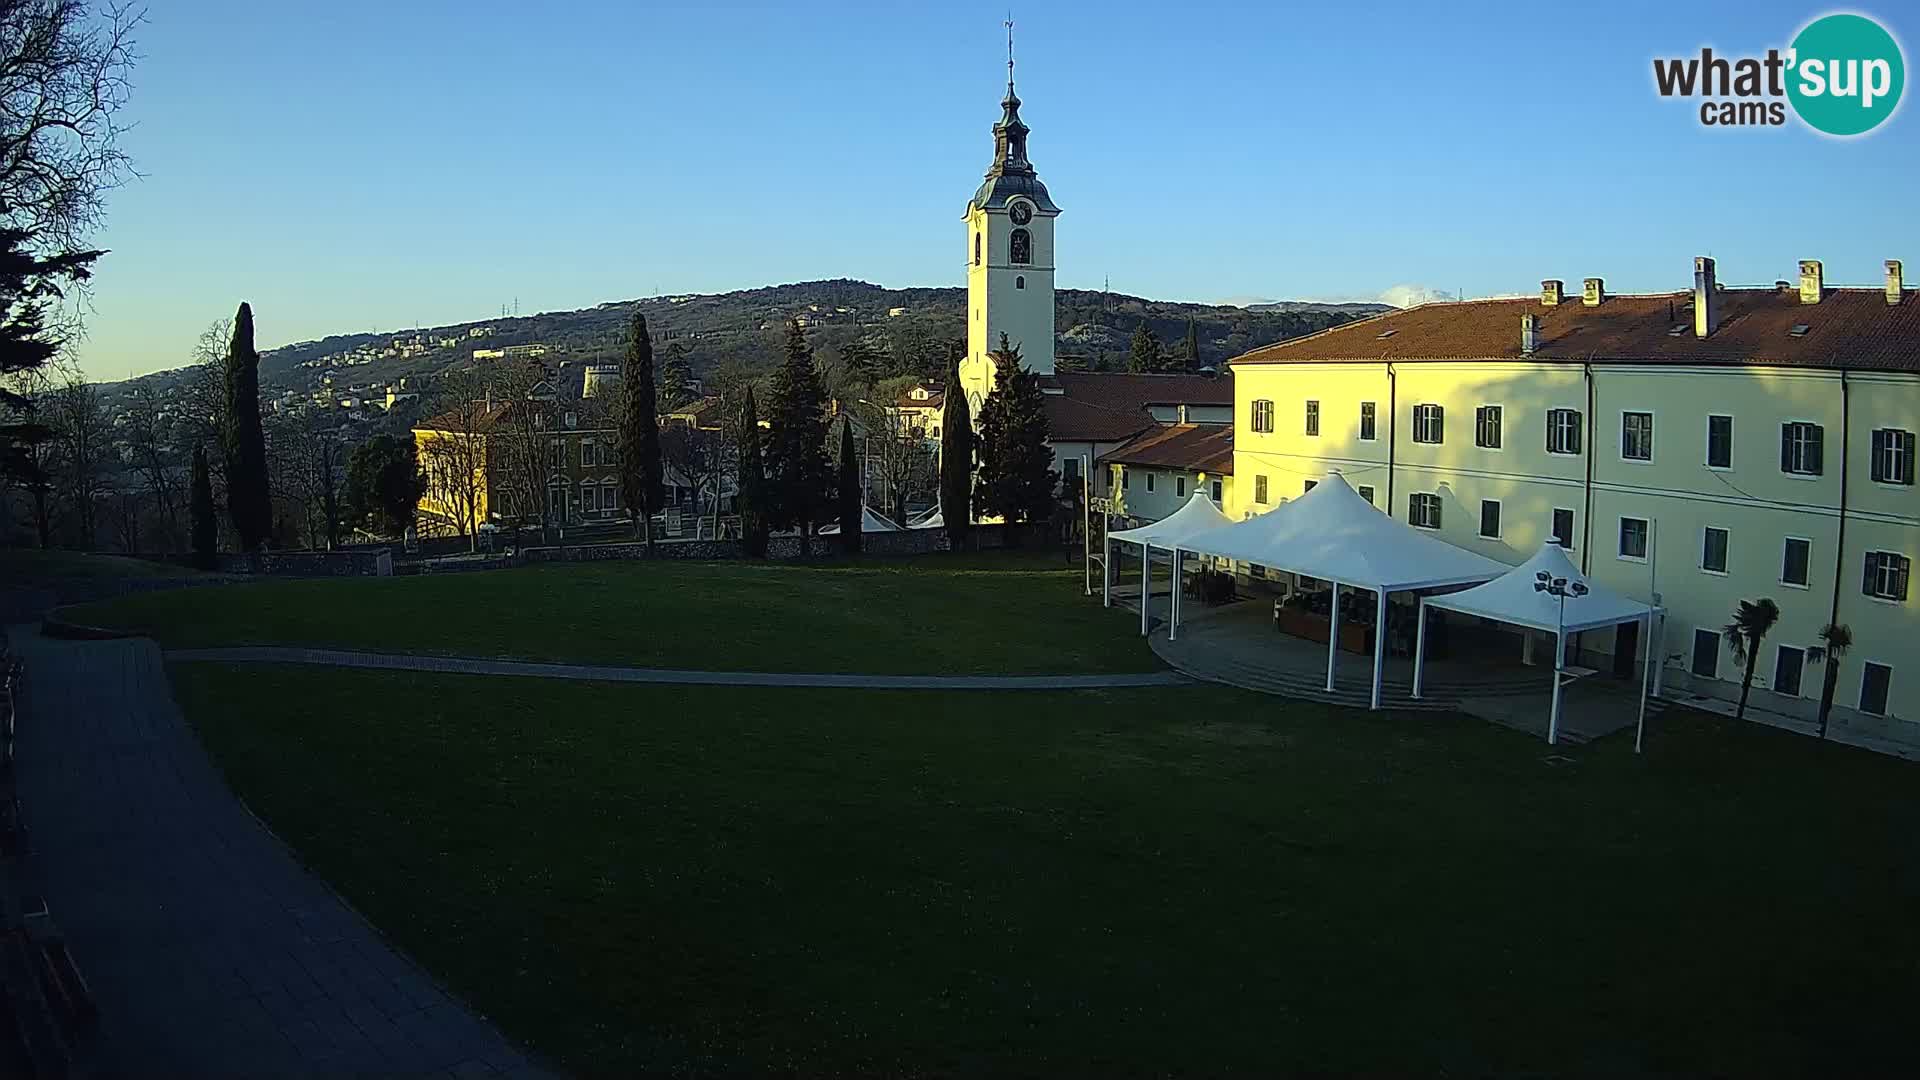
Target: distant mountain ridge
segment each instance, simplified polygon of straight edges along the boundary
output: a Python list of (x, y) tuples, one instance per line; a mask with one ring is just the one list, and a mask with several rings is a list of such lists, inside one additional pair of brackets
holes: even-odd
[[(950, 342), (965, 337), (966, 292), (960, 287), (890, 289), (863, 281), (835, 279), (758, 287), (715, 294), (671, 294), (509, 318), (480, 319), (415, 330), (343, 333), (262, 352), (261, 380), (264, 391), (313, 391), (331, 374), (334, 386), (374, 386), (425, 376), (514, 346), (543, 346), (549, 364), (618, 363), (633, 312), (644, 313), (657, 346), (683, 350), (696, 375), (706, 375), (725, 363), (760, 371), (778, 360), (788, 319), (799, 318), (816, 350), (833, 357), (855, 340), (883, 359), (891, 374), (933, 373)], [(1124, 367), (1132, 335), (1144, 321), (1169, 353), (1179, 349), (1190, 318), (1199, 339), (1201, 364), (1216, 364), (1248, 350), (1387, 309), (1385, 304), (1280, 301), (1247, 307), (1171, 302), (1090, 290), (1058, 291), (1056, 355), (1089, 366)], [(134, 381), (173, 381), (178, 371), (155, 373)]]

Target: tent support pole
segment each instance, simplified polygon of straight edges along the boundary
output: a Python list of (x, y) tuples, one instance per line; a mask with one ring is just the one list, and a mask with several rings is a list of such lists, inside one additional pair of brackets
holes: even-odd
[(1642, 633), (1644, 654), (1643, 667), (1643, 684), (1636, 730), (1634, 753), (1639, 754), (1642, 748), (1645, 721), (1652, 674), (1652, 614), (1651, 610), (1642, 620)]
[(1412, 699), (1419, 700), (1422, 696), (1422, 689), (1424, 661), (1424, 642), (1426, 631), (1426, 619), (1427, 601), (1423, 595), (1418, 600), (1416, 638), (1414, 660), (1412, 691)]
[(1340, 623), (1339, 599), (1340, 595), (1340, 583), (1336, 581), (1332, 583), (1331, 598), (1326, 689), (1331, 694), (1335, 689), (1336, 662)]
[(1565, 649), (1564, 628), (1556, 628), (1554, 664), (1554, 680), (1547, 740), (1550, 746), (1557, 744), (1557, 731), (1561, 710)]
[(1102, 562), (1103, 594), (1103, 607), (1111, 608), (1112, 565), (1112, 543), (1110, 537), (1103, 537), (1103, 558)]
[(1379, 587), (1377, 591), (1377, 607), (1375, 629), (1375, 640), (1370, 709), (1377, 711), (1381, 706), (1384, 671), (1385, 645), (1387, 636), (1387, 593), (1384, 587)]
[(1141, 544), (1142, 554), (1141, 564), (1142, 572), (1142, 582), (1140, 604), (1140, 633), (1143, 638), (1149, 634), (1150, 570), (1150, 545), (1144, 542)]
[(1168, 638), (1170, 642), (1176, 640), (1180, 617), (1181, 595), (1181, 573), (1183, 553), (1176, 545), (1172, 550), (1172, 587), (1170, 597), (1170, 613)]
[[(1660, 696), (1663, 692), (1663, 685), (1664, 667), (1666, 655), (1664, 641), (1666, 619), (1664, 613), (1657, 614), (1658, 624), (1659, 647), (1653, 651), (1662, 658), (1662, 663), (1654, 666), (1653, 673), (1651, 691), (1652, 696)], [(1651, 628), (1651, 620), (1656, 617), (1651, 611), (1649, 615)]]

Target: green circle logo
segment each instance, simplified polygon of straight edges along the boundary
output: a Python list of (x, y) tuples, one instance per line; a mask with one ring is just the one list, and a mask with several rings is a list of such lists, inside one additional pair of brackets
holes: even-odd
[(1833, 136), (1856, 136), (1876, 128), (1896, 111), (1904, 86), (1904, 59), (1899, 45), (1888, 31), (1872, 19), (1857, 14), (1831, 14), (1815, 20), (1798, 33), (1791, 46), (1788, 96), (1797, 114), (1812, 128)]

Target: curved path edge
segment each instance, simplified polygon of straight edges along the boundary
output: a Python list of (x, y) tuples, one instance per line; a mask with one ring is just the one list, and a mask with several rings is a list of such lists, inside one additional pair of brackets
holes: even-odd
[(750, 687), (784, 687), (901, 690), (1047, 690), (1157, 687), (1187, 684), (1191, 679), (1176, 671), (1099, 674), (1011, 676), (951, 676), (793, 673), (662, 669), (341, 650), (285, 646), (240, 646), (167, 650), (164, 655), (168, 661), (262, 663), (286, 663), (379, 670), (517, 676), (586, 681)]

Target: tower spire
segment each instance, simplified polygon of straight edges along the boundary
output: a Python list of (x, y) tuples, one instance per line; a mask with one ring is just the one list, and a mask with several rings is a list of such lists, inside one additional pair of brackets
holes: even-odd
[(1014, 23), (1009, 12), (1008, 17), (1004, 24), (1007, 30), (1008, 44), (1008, 79), (1009, 95), (1011, 96), (1014, 80)]
[(1014, 23), (1010, 16), (1004, 23), (1008, 34), (1008, 77), (1006, 94), (1002, 102), (1003, 116), (993, 129), (996, 144), (994, 161), (986, 175), (990, 178), (1004, 175), (1031, 176), (1036, 173), (1027, 156), (1026, 140), (1029, 130), (1019, 116), (1020, 101), (1014, 89)]

